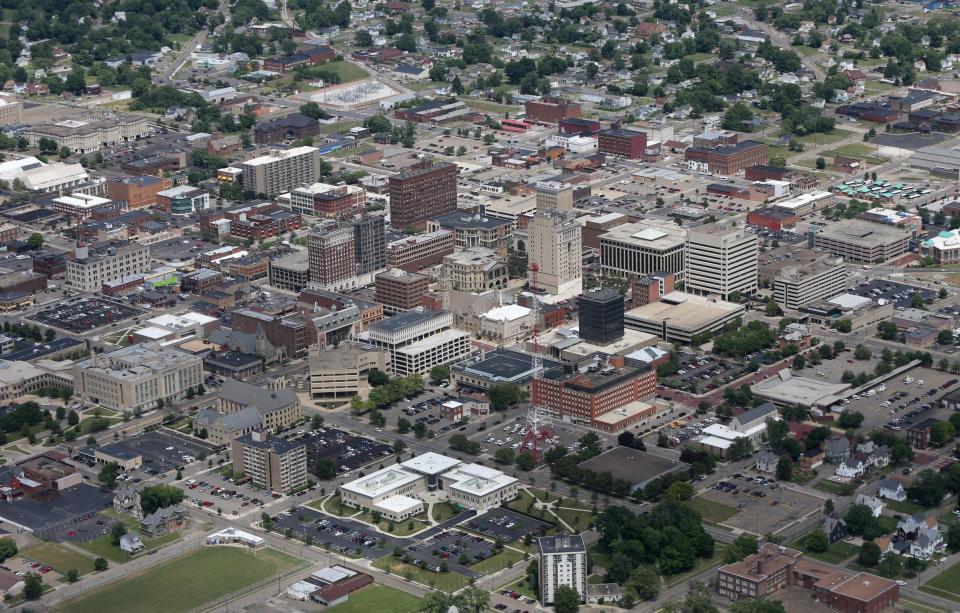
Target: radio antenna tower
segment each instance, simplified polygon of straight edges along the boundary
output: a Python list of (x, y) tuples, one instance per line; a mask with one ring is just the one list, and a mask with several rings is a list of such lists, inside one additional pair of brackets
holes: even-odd
[[(548, 425), (549, 421), (549, 414), (547, 408), (532, 402), (527, 413), (521, 450), (525, 449), (529, 451), (535, 463), (540, 461), (542, 442), (552, 437), (552, 432)], [(536, 294), (537, 284), (537, 273), (540, 269), (539, 264), (535, 262), (530, 264), (532, 297), (531, 312), (533, 320), (532, 341), (532, 367), (531, 394), (534, 390), (538, 381), (542, 379), (544, 367), (540, 344), (540, 311), (539, 300)]]

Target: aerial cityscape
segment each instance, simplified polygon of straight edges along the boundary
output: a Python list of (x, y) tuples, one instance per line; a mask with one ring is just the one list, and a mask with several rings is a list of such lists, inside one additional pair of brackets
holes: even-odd
[(951, 0), (468, 0), (39, 0), (39, 4), (8, 0), (0, 9), (0, 608), (21, 613), (624, 613), (960, 612), (960, 6)]

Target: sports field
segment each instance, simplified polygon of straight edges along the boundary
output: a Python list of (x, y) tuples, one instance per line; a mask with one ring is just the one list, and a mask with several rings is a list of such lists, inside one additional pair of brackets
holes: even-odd
[(278, 571), (285, 571), (303, 563), (294, 558), (269, 548), (255, 552), (231, 547), (205, 547), (179, 557), (141, 573), (112, 583), (87, 595), (63, 603), (55, 610), (67, 613), (127, 613), (134, 610), (140, 613), (174, 613), (191, 610), (268, 578), (275, 577)]
[(335, 606), (328, 609), (328, 613), (369, 613), (373, 612), (392, 613), (413, 613), (420, 610), (421, 600), (414, 596), (389, 587), (374, 585), (370, 585), (358, 591), (351, 594), (347, 602)]
[(927, 593), (956, 602), (960, 603), (960, 562), (949, 568), (921, 586), (920, 590)]

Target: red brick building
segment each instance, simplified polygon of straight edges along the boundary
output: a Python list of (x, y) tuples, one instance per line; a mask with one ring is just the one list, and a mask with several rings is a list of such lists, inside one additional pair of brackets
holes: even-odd
[(558, 124), (558, 130), (560, 134), (569, 135), (592, 135), (602, 130), (602, 124), (598, 121), (570, 117), (561, 119)]
[(533, 100), (525, 102), (526, 119), (551, 124), (558, 124), (562, 119), (573, 118), (579, 118), (581, 115), (581, 104), (564, 99), (552, 97), (545, 97), (538, 100)]
[(627, 129), (612, 128), (597, 133), (598, 141), (598, 151), (603, 154), (630, 159), (637, 159), (643, 157), (646, 149), (647, 139), (646, 133)]
[(170, 179), (146, 175), (137, 177), (118, 178), (109, 180), (107, 184), (107, 195), (109, 199), (125, 203), (128, 209), (136, 209), (156, 205), (158, 201), (158, 192), (171, 188), (173, 185)]
[(436, 163), (425, 161), (412, 166), (399, 175), (388, 178), (391, 208), (391, 226), (400, 230), (409, 227), (425, 229), (427, 220), (455, 211), (457, 204), (457, 185), (458, 167), (452, 163)]
[(231, 323), (231, 329), (240, 331), (249, 334), (256, 334), (259, 327), (272, 345), (284, 348), (289, 359), (304, 357), (308, 354), (309, 338), (307, 321), (300, 316), (282, 317), (247, 309), (240, 309), (232, 312)]
[(766, 144), (748, 140), (731, 145), (708, 148), (693, 147), (685, 150), (684, 154), (690, 168), (699, 171), (728, 176), (733, 175), (749, 167), (766, 164), (768, 160), (768, 149)]
[(648, 367), (644, 368), (624, 366), (623, 356), (611, 356), (607, 365), (591, 372), (581, 372), (576, 364), (566, 364), (562, 367), (545, 372), (543, 378), (532, 382), (531, 393), (531, 403), (545, 407), (555, 416), (566, 421), (594, 426), (596, 418), (636, 401), (652, 398), (656, 394), (657, 378), (656, 372)]
[(798, 220), (797, 215), (793, 212), (775, 207), (765, 207), (748, 212), (747, 223), (756, 226), (765, 228), (771, 231), (779, 232), (786, 228), (791, 228), (795, 226)]
[(356, 267), (354, 233), (351, 225), (341, 226), (335, 222), (330, 222), (314, 229), (309, 236), (308, 247), (309, 277), (312, 282), (325, 285), (356, 276)]
[(641, 276), (633, 275), (631, 282), (631, 297), (630, 308), (635, 308), (660, 301), (660, 297), (674, 291), (675, 279), (674, 274), (669, 272), (658, 272), (645, 276)]
[(386, 248), (389, 267), (414, 272), (441, 263), (444, 257), (454, 252), (454, 234), (448, 230), (437, 230), (437, 231), (408, 238), (388, 244)]
[(301, 215), (281, 210), (263, 214), (258, 214), (250, 216), (245, 219), (233, 220), (230, 224), (230, 235), (239, 238), (257, 241), (277, 236), (301, 228)]

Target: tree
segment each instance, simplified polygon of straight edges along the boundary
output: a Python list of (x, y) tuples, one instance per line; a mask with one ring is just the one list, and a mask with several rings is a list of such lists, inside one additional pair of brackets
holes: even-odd
[(373, 38), (371, 34), (368, 30), (362, 29), (358, 29), (355, 31), (354, 40), (355, 44), (360, 47), (369, 47), (373, 45)]
[(668, 486), (663, 498), (668, 501), (673, 501), (677, 502), (687, 500), (693, 496), (694, 490), (693, 486), (689, 482), (677, 481)]
[(565, 585), (561, 585), (554, 591), (554, 608), (557, 613), (577, 613), (581, 599), (579, 593), (571, 587)]
[(841, 428), (848, 429), (858, 429), (864, 420), (864, 415), (857, 411), (850, 411), (848, 410), (841, 414), (838, 420), (838, 424)]
[(78, 581), (80, 577), (79, 570), (75, 569), (68, 569), (64, 575), (64, 579), (69, 583), (74, 583)]
[(140, 493), (142, 511), (145, 515), (150, 514), (159, 509), (170, 507), (180, 503), (186, 495), (182, 489), (172, 486), (164, 484), (148, 485), (142, 489)]
[(859, 552), (857, 560), (860, 565), (868, 567), (875, 567), (880, 561), (882, 553), (878, 545), (872, 541), (868, 541), (863, 543)]
[(390, 380), (388, 375), (376, 368), (371, 368), (368, 372), (368, 382), (372, 387), (376, 387), (386, 385)]
[(899, 330), (896, 324), (890, 321), (883, 321), (878, 324), (877, 328), (878, 336), (882, 339), (890, 341), (894, 341), (898, 339), (899, 335)]
[[(841, 319), (834, 322), (834, 327), (838, 332), (845, 333), (850, 333), (852, 329), (852, 324), (851, 320), (847, 319)], [(841, 342), (840, 340), (836, 342)]]
[(790, 481), (792, 477), (792, 463), (788, 457), (782, 455), (779, 459), (776, 466), (776, 476), (779, 481)]
[(771, 298), (766, 304), (765, 309), (767, 315), (772, 317), (773, 316), (777, 316), (782, 314), (782, 310), (778, 304)]
[(730, 613), (785, 613), (784, 605), (780, 601), (763, 598), (740, 600), (732, 604), (730, 608)]
[(23, 591), (24, 597), (28, 600), (35, 600), (41, 597), (44, 591), (43, 582), (41, 576), (37, 573), (29, 572), (23, 577), (24, 583)]
[(911, 298), (911, 307), (918, 309), (926, 309), (926, 303), (923, 296), (918, 293), (914, 293)]
[(450, 376), (450, 372), (449, 367), (445, 366), (436, 366), (430, 369), (430, 376), (431, 380), (434, 384), (438, 384), (444, 381), (449, 380)]
[(316, 474), (319, 479), (326, 480), (334, 479), (336, 476), (336, 465), (332, 460), (325, 458), (321, 458), (317, 460), (316, 467)]
[(806, 365), (806, 360), (803, 355), (799, 354), (794, 357), (792, 365), (793, 370), (802, 370)]
[(724, 553), (724, 560), (727, 564), (739, 561), (758, 552), (758, 543), (756, 537), (748, 534), (741, 534), (731, 544)]
[(826, 162), (824, 158), (822, 157), (818, 157), (815, 162), (816, 168), (819, 170), (823, 170), (826, 166)]
[(523, 451), (515, 456), (515, 465), (522, 470), (527, 471), (533, 470), (536, 463), (532, 455), (529, 451)]
[(659, 577), (652, 569), (645, 567), (637, 567), (631, 574), (624, 585), (624, 591), (630, 594), (636, 599), (645, 601), (649, 600), (653, 600), (659, 595), (660, 581)]
[(944, 345), (948, 345), (953, 343), (954, 337), (952, 330), (942, 330), (938, 332), (937, 339), (937, 343)]
[(401, 434), (407, 434), (411, 429), (411, 422), (407, 419), (403, 417), (397, 417), (397, 426), (396, 431)]
[(806, 537), (804, 544), (807, 550), (817, 553), (822, 553), (828, 550), (829, 544), (828, 538), (824, 532), (818, 528)]
[(524, 393), (518, 386), (512, 383), (496, 383), (488, 387), (487, 395), (494, 410), (503, 410), (514, 404), (518, 403), (523, 399)]
[(871, 510), (865, 505), (859, 504), (855, 504), (849, 507), (843, 518), (847, 525), (848, 530), (851, 534), (860, 535), (867, 539), (875, 538), (882, 535), (882, 529), (877, 521), (873, 516)]
[(14, 556), (19, 552), (15, 541), (11, 539), (2, 539), (0, 542), (0, 563)]
[(76, 426), (79, 422), (79, 417), (78, 413), (74, 410), (70, 410), (67, 416), (67, 423), (71, 426)]
[(872, 352), (868, 348), (861, 344), (856, 346), (854, 353), (854, 358), (858, 360), (868, 360), (872, 358)]
[(34, 249), (40, 249), (44, 242), (44, 238), (42, 234), (38, 233), (32, 233), (27, 240), (27, 243)]
[(121, 471), (119, 464), (112, 462), (105, 465), (101, 470), (98, 476), (99, 481), (108, 487), (112, 487), (115, 485), (117, 478)]
[(121, 522), (117, 522), (112, 526), (111, 531), (111, 543), (115, 546), (119, 546), (121, 538), (127, 533), (127, 529), (125, 525)]
[(954, 438), (956, 431), (953, 424), (949, 421), (939, 421), (931, 427), (931, 442), (937, 446), (941, 446), (945, 443)]
[(103, 571), (107, 569), (109, 565), (107, 560), (102, 557), (97, 557), (94, 562), (94, 569), (97, 571)]
[(459, 598), (465, 607), (474, 613), (480, 613), (488, 607), (490, 599), (490, 592), (472, 586), (466, 588), (460, 593)]
[(494, 458), (496, 462), (503, 464), (513, 464), (515, 458), (515, 454), (513, 450), (509, 448), (501, 448), (496, 451)]

